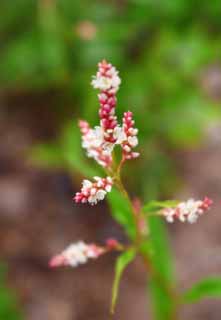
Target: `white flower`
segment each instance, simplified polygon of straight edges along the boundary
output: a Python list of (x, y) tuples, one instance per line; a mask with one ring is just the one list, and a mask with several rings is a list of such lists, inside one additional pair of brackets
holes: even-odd
[(135, 136), (129, 136), (128, 138), (128, 142), (132, 148), (136, 147), (138, 144), (138, 138)]
[(117, 91), (118, 90), (121, 83), (121, 80), (115, 67), (111, 67), (109, 66), (107, 67), (111, 69), (107, 69), (104, 73), (104, 71), (105, 70), (101, 69), (97, 72), (96, 76), (93, 76), (93, 79), (91, 83), (94, 88), (103, 91), (113, 90), (113, 93)]
[(110, 89), (112, 86), (112, 80), (113, 79), (102, 76), (97, 76), (93, 78), (92, 83), (92, 84), (95, 89), (106, 90)]
[(109, 165), (112, 161), (111, 152), (112, 154), (113, 146), (106, 148), (105, 149), (104, 130), (100, 126), (96, 126), (94, 129), (88, 128), (86, 131), (83, 126), (83, 128), (81, 128), (82, 134), (82, 146), (87, 152), (87, 156), (96, 160), (100, 165), (105, 167)]
[(122, 127), (118, 126), (116, 127), (115, 128), (113, 134), (113, 135), (116, 140), (115, 144), (121, 144), (128, 139), (127, 138), (127, 137)]

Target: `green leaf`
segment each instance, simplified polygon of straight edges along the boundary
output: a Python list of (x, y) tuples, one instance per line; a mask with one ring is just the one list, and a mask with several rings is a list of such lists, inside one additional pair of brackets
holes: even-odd
[(170, 249), (167, 231), (164, 222), (158, 217), (152, 216), (148, 218), (148, 222), (150, 233), (150, 240), (152, 247), (152, 260), (155, 265), (166, 281), (168, 282), (172, 281), (172, 262), (171, 264), (172, 259)]
[(176, 200), (166, 200), (164, 201), (151, 201), (143, 207), (143, 211), (146, 212), (152, 212), (157, 211), (164, 208), (169, 208), (177, 206), (177, 204), (180, 202)]
[(170, 253), (166, 231), (163, 222), (159, 217), (149, 216), (148, 218), (148, 222), (150, 233), (150, 237), (146, 245), (141, 248), (147, 254), (152, 265), (153, 270), (155, 270), (150, 280), (149, 285), (153, 301), (155, 319), (160, 320), (170, 320), (173, 313), (174, 307), (174, 298), (172, 294), (174, 283), (172, 272), (172, 259)]
[(133, 213), (129, 202), (118, 190), (113, 187), (111, 192), (109, 193), (107, 198), (111, 209), (111, 213), (118, 223), (122, 225), (125, 229), (130, 238), (134, 239), (136, 234), (135, 226), (133, 217)]
[(120, 255), (117, 259), (117, 261), (115, 267), (115, 275), (112, 290), (111, 310), (112, 315), (113, 314), (115, 310), (116, 303), (118, 295), (119, 289), (120, 280), (123, 272), (129, 263), (131, 263), (134, 259), (136, 255), (136, 254), (135, 250), (131, 249), (127, 251), (126, 251)]
[(210, 278), (203, 280), (200, 282), (196, 284), (190, 289), (185, 292), (183, 298), (185, 303), (194, 303), (202, 299), (207, 298), (221, 298), (221, 277), (213, 277), (215, 278)]
[(15, 320), (19, 320), (23, 319), (23, 316), (21, 311), (18, 305), (16, 297), (14, 292), (6, 286), (5, 281), (6, 273), (7, 269), (6, 271), (5, 265), (0, 265), (0, 319)]

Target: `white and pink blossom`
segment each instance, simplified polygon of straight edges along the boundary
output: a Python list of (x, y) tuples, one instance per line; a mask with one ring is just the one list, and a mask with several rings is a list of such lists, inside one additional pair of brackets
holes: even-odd
[(98, 71), (95, 77), (93, 77), (92, 84), (94, 88), (100, 90), (100, 94), (98, 95), (100, 106), (99, 114), (100, 118), (100, 124), (104, 131), (104, 141), (111, 143), (115, 143), (116, 139), (114, 136), (114, 129), (118, 126), (117, 119), (115, 112), (116, 103), (117, 101), (116, 96), (116, 92), (118, 91), (121, 81), (121, 80), (115, 67), (114, 67), (109, 63), (105, 60), (104, 60), (98, 64)]
[(101, 247), (94, 244), (87, 244), (82, 241), (79, 241), (79, 242), (71, 244), (61, 253), (53, 257), (52, 258), (49, 263), (49, 266), (52, 267), (66, 266), (77, 267), (78, 265), (85, 264), (90, 259), (95, 259), (97, 258), (105, 252), (104, 248)]
[(196, 222), (199, 216), (209, 209), (213, 202), (212, 200), (206, 197), (205, 198), (202, 202), (202, 200), (198, 200), (190, 199), (185, 202), (182, 202), (178, 204), (175, 208), (167, 208), (163, 209), (160, 213), (161, 214), (165, 217), (168, 222), (174, 222), (175, 218), (183, 222), (188, 221), (186, 222), (192, 223)]
[(120, 74), (119, 73), (114, 66), (113, 66), (105, 60), (104, 60), (98, 64), (98, 68), (99, 68), (97, 73), (96, 76), (93, 76), (92, 85), (95, 89), (99, 89), (102, 91), (108, 91), (115, 92), (118, 90), (121, 83), (121, 80), (118, 74)]
[(87, 203), (87, 202), (92, 205), (97, 204), (97, 202), (103, 200), (108, 192), (110, 192), (112, 188), (113, 182), (112, 178), (111, 177), (103, 178), (98, 177), (94, 177), (95, 182), (92, 182), (88, 180), (83, 180), (81, 191), (76, 193), (74, 200), (77, 203)]
[(94, 129), (90, 128), (90, 127), (87, 121), (80, 120), (79, 122), (79, 126), (82, 134), (82, 146), (87, 152), (87, 156), (96, 160), (97, 163), (104, 167), (106, 167), (110, 166), (112, 162), (112, 158), (111, 154), (113, 149), (111, 145), (111, 148), (105, 147), (104, 134), (104, 132), (102, 128), (97, 126)]

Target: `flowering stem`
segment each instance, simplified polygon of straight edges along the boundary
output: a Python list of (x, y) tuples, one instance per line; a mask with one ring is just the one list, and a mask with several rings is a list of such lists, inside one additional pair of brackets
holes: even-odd
[(115, 182), (118, 189), (125, 198), (126, 198), (130, 205), (131, 209), (131, 213), (133, 217), (136, 233), (134, 244), (141, 257), (145, 267), (148, 273), (149, 273), (157, 280), (161, 287), (163, 287), (165, 291), (166, 291), (168, 295), (174, 303), (173, 305), (173, 309), (171, 312), (170, 316), (170, 320), (177, 320), (178, 318), (178, 299), (179, 301), (177, 294), (172, 287), (167, 284), (164, 280), (159, 272), (154, 267), (148, 254), (141, 249), (143, 241), (143, 235), (140, 229), (139, 224), (139, 218), (142, 213), (140, 209), (140, 213), (135, 212), (133, 205), (132, 200), (129, 195), (123, 184), (120, 173), (121, 167), (124, 161), (123, 157), (118, 167), (117, 173), (115, 177)]
[(141, 240), (141, 235), (139, 231), (139, 222), (137, 218), (137, 214), (134, 209), (131, 198), (130, 197), (122, 182), (120, 174), (120, 172), (117, 172), (117, 174), (115, 177), (115, 181), (116, 185), (121, 193), (126, 199), (128, 202), (130, 206), (133, 219), (134, 222), (136, 235), (135, 236), (135, 243), (136, 247), (139, 247)]

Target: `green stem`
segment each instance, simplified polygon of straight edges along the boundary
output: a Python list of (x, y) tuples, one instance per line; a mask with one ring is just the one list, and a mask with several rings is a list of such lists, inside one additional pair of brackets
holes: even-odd
[(136, 236), (134, 241), (135, 246), (137, 249), (141, 257), (145, 267), (148, 273), (150, 273), (158, 282), (160, 286), (164, 288), (168, 295), (174, 303), (172, 312), (170, 316), (170, 320), (177, 320), (178, 318), (178, 297), (174, 289), (166, 283), (158, 271), (154, 267), (148, 254), (147, 253), (142, 251), (141, 246), (141, 245), (143, 241), (143, 236), (140, 230), (139, 225), (139, 219), (140, 215), (135, 212), (133, 205), (132, 200), (129, 195), (122, 182), (120, 174), (120, 170), (122, 165), (122, 163), (121, 163), (118, 168), (116, 176), (114, 177), (116, 185), (121, 193), (127, 200), (130, 205), (131, 209), (131, 213), (133, 217), (136, 231)]

